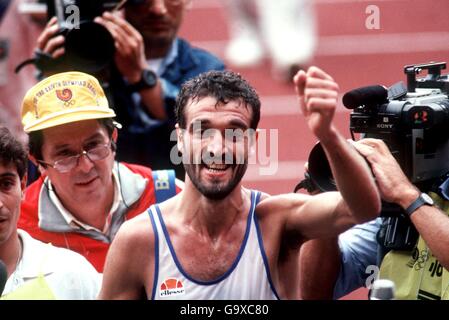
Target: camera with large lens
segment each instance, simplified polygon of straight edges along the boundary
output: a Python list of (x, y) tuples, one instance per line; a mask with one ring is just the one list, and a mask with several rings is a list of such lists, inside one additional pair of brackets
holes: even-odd
[(94, 22), (94, 18), (101, 15), (104, 11), (113, 9), (118, 1), (96, 0), (47, 0), (47, 13), (48, 17), (56, 16), (60, 27), (60, 34), (64, 35), (65, 39), (65, 55), (60, 58), (61, 61), (56, 61), (48, 67), (56, 69), (52, 71), (66, 71), (70, 69), (92, 73), (100, 70), (107, 66), (113, 59), (115, 51), (114, 40), (108, 30), (101, 25)]
[(65, 54), (57, 59), (53, 58), (49, 55), (39, 51), (35, 52), (34, 58), (25, 61), (16, 68), (17, 73), (25, 64), (34, 63), (38, 69), (45, 73), (52, 73), (76, 70), (89, 73), (95, 73), (105, 68), (113, 60), (115, 51), (114, 40), (112, 36), (106, 28), (101, 25), (94, 22), (94, 18), (101, 15), (104, 11), (112, 10), (118, 6), (120, 2), (119, 0), (45, 0), (47, 7), (47, 16), (49, 20), (53, 15), (57, 17), (59, 28), (59, 35), (65, 36)]
[[(348, 92), (343, 99), (345, 106), (353, 109), (350, 118), (350, 129), (352, 133), (361, 133), (366, 137), (382, 139), (386, 143), (407, 176), (414, 184), (422, 184), (433, 181), (449, 171), (449, 132), (447, 128), (449, 121), (449, 80), (447, 75), (441, 75), (441, 70), (446, 69), (446, 63), (431, 63), (427, 64), (405, 66), (404, 71), (408, 79), (407, 88), (401, 82), (387, 89), (381, 90), (372, 95), (354, 94), (355, 91)], [(428, 70), (428, 76), (416, 80), (416, 75), (423, 70)], [(357, 91), (363, 92), (363, 88)]]
[[(350, 117), (350, 127), (351, 135), (354, 140), (354, 134), (359, 133), (364, 138), (376, 138), (384, 141), (408, 178), (423, 191), (429, 191), (436, 182), (449, 171), (449, 101), (449, 80), (448, 75), (442, 75), (440, 71), (446, 68), (446, 62), (406, 65), (403, 70), (407, 77), (407, 86), (400, 82), (388, 88), (379, 85), (359, 88), (346, 93), (343, 98), (344, 106), (352, 110)], [(384, 225), (377, 238), (386, 249), (410, 250), (414, 247), (418, 234), (408, 217), (399, 205), (383, 202), (381, 214), (384, 218)], [(327, 160), (319, 142), (312, 150), (309, 156), (309, 164), (308, 175), (310, 181), (308, 185), (320, 191), (332, 191), (337, 189)], [(428, 70), (425, 77), (416, 78), (424, 70)]]

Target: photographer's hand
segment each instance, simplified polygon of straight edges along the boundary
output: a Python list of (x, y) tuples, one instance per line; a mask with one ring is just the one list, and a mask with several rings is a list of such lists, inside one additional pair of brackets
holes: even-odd
[(64, 45), (65, 39), (63, 35), (56, 36), (59, 31), (59, 27), (58, 22), (56, 17), (52, 17), (48, 22), (46, 26), (42, 32), (39, 36), (37, 40), (37, 49), (44, 53), (51, 55), (53, 58), (57, 58), (61, 56), (65, 53)]
[(96, 17), (94, 21), (102, 25), (109, 30), (115, 41), (115, 46), (116, 50), (115, 61), (117, 67), (119, 71), (126, 79), (131, 84), (138, 82), (140, 80), (142, 72), (147, 66), (144, 48), (143, 36), (130, 24), (124, 19), (115, 14), (105, 11), (101, 17)]
[(367, 159), (370, 164), (382, 197), (385, 201), (400, 204), (403, 208), (407, 208), (419, 195), (419, 190), (410, 182), (389, 150), (387, 146), (382, 140), (378, 139), (367, 138), (355, 142), (354, 145), (359, 152), (361, 154)]
[(332, 77), (317, 67), (310, 67), (307, 72), (301, 70), (295, 75), (294, 80), (301, 110), (307, 121), (309, 127), (312, 131), (321, 141), (326, 140), (333, 132), (332, 120), (336, 109), (339, 87)]
[[(101, 17), (96, 17), (94, 21), (106, 27), (114, 38), (116, 51), (115, 58), (115, 63), (117, 68), (124, 78), (131, 84), (135, 84), (141, 80), (143, 70), (148, 68), (145, 53), (144, 41), (142, 35), (130, 24), (126, 20), (119, 16), (106, 11)], [(141, 101), (147, 112), (153, 117), (157, 119), (164, 120), (167, 116), (164, 105), (163, 95), (161, 82), (158, 79), (156, 87), (150, 88), (145, 88), (140, 91)]]

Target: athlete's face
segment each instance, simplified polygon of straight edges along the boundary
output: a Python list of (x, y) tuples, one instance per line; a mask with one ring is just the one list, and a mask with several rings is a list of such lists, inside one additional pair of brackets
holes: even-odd
[(178, 127), (178, 147), (183, 155), (184, 166), (188, 177), (199, 192), (208, 198), (216, 200), (225, 198), (240, 182), (246, 171), (248, 164), (248, 151), (253, 140), (254, 130), (250, 129), (251, 115), (251, 109), (238, 101), (231, 101), (225, 104), (217, 104), (216, 99), (211, 97), (207, 97), (199, 100), (190, 101), (185, 107), (186, 129), (182, 130)]

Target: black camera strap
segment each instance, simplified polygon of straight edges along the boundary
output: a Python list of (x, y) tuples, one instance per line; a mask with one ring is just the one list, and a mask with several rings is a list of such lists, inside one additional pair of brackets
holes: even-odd
[(304, 173), (305, 178), (298, 183), (295, 187), (294, 189), (294, 193), (301, 189), (305, 189), (308, 193), (313, 193), (319, 190), (319, 189), (312, 180), (309, 173), (307, 172)]

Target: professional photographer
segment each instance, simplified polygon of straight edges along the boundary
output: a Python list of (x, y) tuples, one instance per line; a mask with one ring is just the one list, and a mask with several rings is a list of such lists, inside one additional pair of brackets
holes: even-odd
[[(438, 119), (439, 115), (443, 114), (448, 102), (447, 95), (447, 76), (442, 76), (434, 70), (445, 68), (444, 63), (406, 67), (409, 83), (407, 95), (401, 94), (402, 99), (390, 99), (381, 103), (375, 108), (371, 107), (369, 117), (365, 112), (363, 131), (373, 134), (372, 128), (376, 128), (378, 135), (384, 137), (388, 144), (398, 146), (395, 140), (403, 135), (413, 148), (404, 144), (403, 149), (393, 148), (395, 157), (385, 142), (379, 139), (367, 138), (358, 141), (354, 145), (370, 164), (384, 202), (383, 217), (362, 225), (356, 226), (339, 236), (338, 243), (336, 238), (310, 241), (303, 246), (300, 261), (302, 275), (300, 285), (303, 299), (321, 299), (338, 298), (362, 286), (369, 286), (376, 277), (390, 279), (396, 284), (396, 299), (449, 299), (449, 255), (446, 250), (449, 243), (449, 194), (449, 180), (446, 173), (439, 177), (431, 176), (440, 171), (447, 171), (448, 161), (440, 166), (432, 166), (420, 161), (420, 157), (428, 153), (434, 156), (421, 157), (430, 161), (446, 159), (447, 135), (437, 127), (438, 122), (445, 123), (447, 116)], [(393, 111), (401, 123), (394, 123), (391, 128), (401, 129), (387, 136), (378, 124), (377, 119), (390, 115)], [(411, 74), (423, 69), (429, 69), (429, 77), (416, 80)], [(354, 119), (362, 119), (360, 110), (356, 110), (351, 116), (351, 129), (356, 127)], [(409, 123), (403, 124), (411, 118), (416, 119), (412, 130), (405, 129)], [(425, 94), (416, 88), (442, 88), (442, 90), (431, 90)], [(424, 127), (423, 139), (416, 137), (409, 139), (413, 134), (417, 134)], [(435, 130), (440, 136), (429, 142)], [(426, 100), (413, 100), (421, 94)], [(398, 210), (390, 210), (394, 204), (398, 205)], [(414, 152), (405, 154), (407, 147)], [(398, 162), (395, 156), (403, 161)], [(416, 238), (412, 235), (417, 231)], [(398, 104), (404, 108), (397, 108)], [(422, 193), (420, 189), (429, 193)]]
[[(102, 15), (95, 18), (95, 22), (105, 27), (113, 37), (115, 49), (113, 65), (94, 74), (99, 77), (111, 103), (114, 106), (118, 121), (123, 125), (123, 131), (118, 140), (119, 160), (130, 161), (155, 168), (174, 168), (180, 178), (184, 176), (182, 166), (173, 164), (170, 160), (170, 153), (177, 143), (169, 139), (175, 125), (174, 112), (175, 99), (183, 82), (207, 70), (223, 70), (225, 65), (218, 58), (203, 50), (193, 47), (186, 41), (176, 36), (182, 21), (185, 10), (190, 4), (191, 0), (129, 0), (125, 2), (123, 11), (104, 11)], [(64, 45), (67, 39), (59, 33), (58, 19), (52, 18), (38, 39), (37, 46), (40, 51), (55, 58), (60, 57), (66, 53)], [(96, 47), (97, 50), (106, 50), (101, 47)]]

